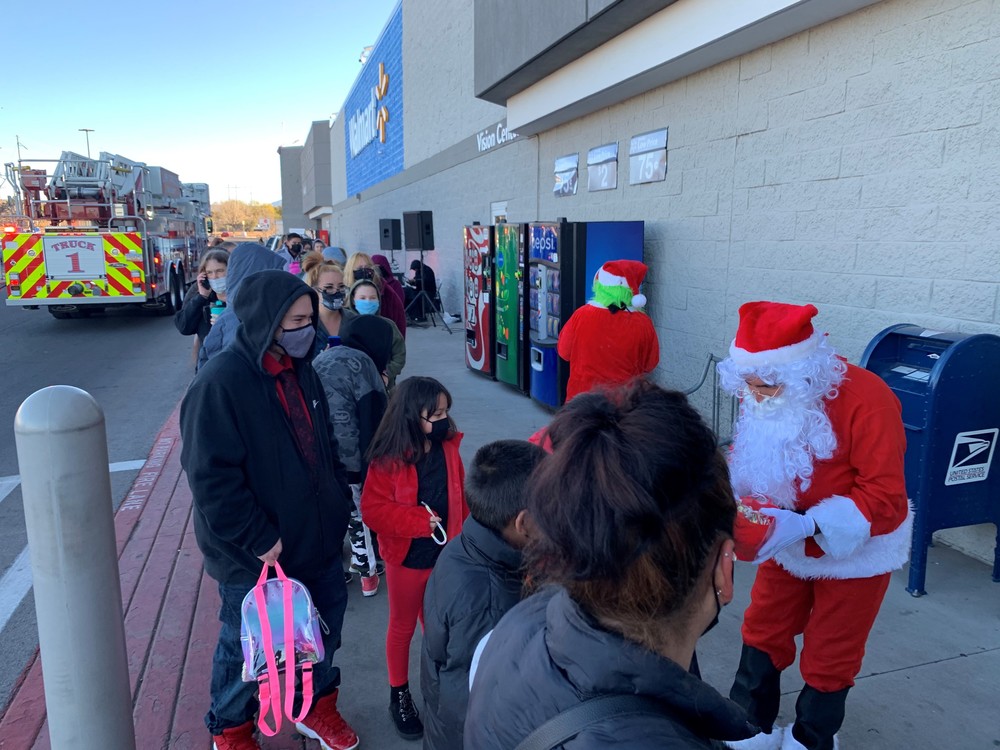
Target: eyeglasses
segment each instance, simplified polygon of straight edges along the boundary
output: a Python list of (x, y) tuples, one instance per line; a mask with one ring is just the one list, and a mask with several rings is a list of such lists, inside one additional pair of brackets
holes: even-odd
[(776, 396), (783, 386), (782, 384), (768, 384), (764, 383), (758, 384), (753, 384), (749, 382), (745, 382), (745, 387), (750, 394), (767, 398)]

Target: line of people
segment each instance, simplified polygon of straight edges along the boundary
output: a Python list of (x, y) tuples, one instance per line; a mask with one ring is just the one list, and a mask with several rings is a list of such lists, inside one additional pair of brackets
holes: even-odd
[[(220, 583), (222, 625), (213, 665), (212, 704), (205, 721), (217, 749), (252, 750), (255, 685), (240, 680), (239, 605), (264, 563), (276, 562), (308, 587), (325, 624), (326, 660), (313, 671), (315, 703), (297, 727), (328, 750), (357, 748), (360, 739), (338, 710), (339, 671), (334, 662), (347, 602), (342, 543), (349, 528), (352, 569), (360, 573), (365, 596), (378, 592), (382, 557), (389, 603), (385, 640), (390, 715), (398, 735), (433, 748), (710, 747), (721, 740), (733, 747), (831, 750), (889, 574), (905, 562), (907, 516), (899, 403), (883, 382), (842, 362), (811, 324), (814, 307), (754, 302), (744, 308), (729, 358), (720, 367), (723, 386), (742, 398), (730, 464), (705, 422), (682, 395), (638, 378), (613, 387), (600, 383), (574, 396), (545, 430), (544, 450), (527, 441), (505, 440), (480, 447), (466, 477), (448, 388), (433, 378), (410, 377), (393, 386), (389, 371), (399, 330), (388, 318), (375, 316), (389, 292), (366, 256), (353, 256), (344, 269), (320, 257), (302, 259), (304, 279), (274, 266), (230, 280), (225, 291), (232, 310), (218, 318), (202, 349), (232, 316), (229, 344), (206, 360), (181, 404), (182, 460), (194, 497), (195, 529), (208, 573)], [(694, 647), (731, 599), (743, 497), (762, 500), (771, 535), (753, 554), (760, 569), (743, 631), (743, 655), (729, 700), (700, 680)], [(777, 727), (780, 672), (795, 660), (794, 636), (805, 632), (801, 669), (806, 680), (793, 725)], [(423, 719), (410, 691), (409, 653), (418, 621), (424, 629), (421, 663)], [(229, 277), (240, 259), (239, 246), (229, 262)]]

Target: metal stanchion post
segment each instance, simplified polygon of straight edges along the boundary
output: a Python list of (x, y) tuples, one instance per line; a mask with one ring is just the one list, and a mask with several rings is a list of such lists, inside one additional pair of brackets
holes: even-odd
[(97, 402), (85, 391), (69, 386), (51, 386), (35, 392), (22, 403), (15, 417), (15, 436), (32, 570), (51, 747), (99, 750), (136, 750), (114, 527), (104, 414)]

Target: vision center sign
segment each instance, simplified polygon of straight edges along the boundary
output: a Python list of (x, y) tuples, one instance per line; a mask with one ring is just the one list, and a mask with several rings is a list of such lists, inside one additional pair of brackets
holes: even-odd
[(356, 194), (402, 171), (404, 165), (403, 134), (402, 3), (387, 23), (346, 99), (344, 107), (345, 149), (345, 166), (348, 194)]

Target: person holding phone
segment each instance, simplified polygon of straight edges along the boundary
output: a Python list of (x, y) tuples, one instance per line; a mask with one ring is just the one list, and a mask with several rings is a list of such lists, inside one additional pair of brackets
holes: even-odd
[(187, 291), (181, 309), (176, 312), (174, 318), (175, 326), (182, 335), (195, 335), (194, 356), (196, 362), (198, 352), (213, 323), (211, 310), (214, 303), (221, 302), (225, 305), (226, 299), (226, 280), (229, 258), (229, 250), (219, 247), (205, 253), (199, 266), (196, 283), (192, 284)]

